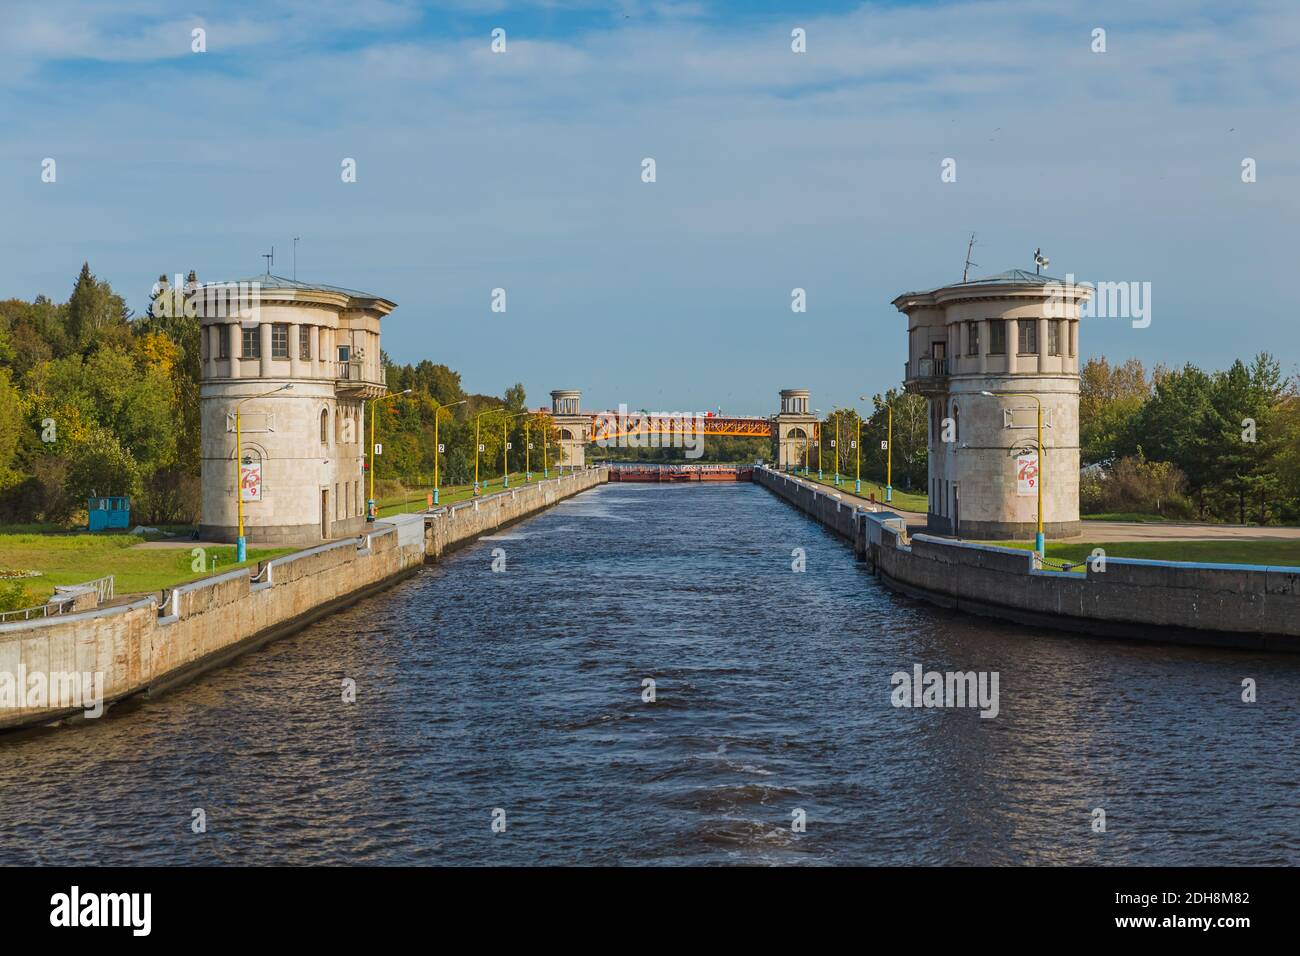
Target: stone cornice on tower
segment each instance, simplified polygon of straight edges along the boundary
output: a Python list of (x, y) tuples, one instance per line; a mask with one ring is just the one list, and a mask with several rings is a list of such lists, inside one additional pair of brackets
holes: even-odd
[(898, 296), (890, 303), (899, 310), (906, 313), (915, 308), (937, 307), (967, 301), (1022, 298), (1039, 301), (1049, 298), (1058, 298), (1070, 302), (1081, 302), (1091, 295), (1092, 289), (1070, 281), (1020, 270), (1010, 270), (989, 277), (946, 285), (928, 291), (908, 292)]

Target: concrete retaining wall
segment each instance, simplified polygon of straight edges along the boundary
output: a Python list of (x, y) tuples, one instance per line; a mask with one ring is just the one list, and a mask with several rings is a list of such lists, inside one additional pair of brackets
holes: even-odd
[(760, 467), (754, 467), (753, 479), (813, 517), (825, 526), (852, 543), (857, 533), (856, 516), (859, 512), (852, 506), (846, 504), (827, 486), (805, 480), (796, 476)]
[[(1034, 552), (919, 535), (907, 540), (904, 522), (888, 511), (870, 512), (831, 508), (832, 495), (771, 469), (755, 469), (755, 480), (846, 538), (886, 586), (945, 607), (1042, 626), (1128, 639), (1300, 652), (1300, 568), (1222, 565), (1107, 558), (1103, 572), (1089, 569), (1084, 574), (1043, 569)], [(845, 513), (853, 524), (845, 528)]]
[(368, 534), (311, 548), (264, 563), (256, 573), (247, 567), (179, 586), (166, 593), (161, 605), (153, 594), (127, 604), (27, 622), (0, 624), (0, 685), (8, 677), (17, 706), (7, 706), (0, 687), (0, 730), (43, 723), (84, 712), (82, 706), (25, 706), (25, 686), (16, 686), (19, 675), (41, 674), (48, 683), (54, 674), (102, 675), (105, 704), (145, 691), (155, 691), (180, 683), (253, 647), (289, 632), (380, 589), (454, 547), (608, 480), (608, 469), (592, 468), (425, 514), (406, 515), (378, 522)]
[(481, 535), (549, 507), (559, 501), (609, 480), (609, 467), (603, 466), (582, 469), (562, 476), (519, 486), (476, 501), (468, 501), (445, 507), (428, 515), (426, 531), (426, 551), (430, 557), (435, 558)]

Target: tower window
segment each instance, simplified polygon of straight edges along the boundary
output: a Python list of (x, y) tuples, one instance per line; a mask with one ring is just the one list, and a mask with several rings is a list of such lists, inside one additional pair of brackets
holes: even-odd
[(261, 354), (260, 347), (259, 327), (242, 329), (242, 357), (247, 358), (259, 358)]
[(967, 343), (968, 345), (967, 354), (973, 356), (978, 355), (980, 350), (979, 331), (979, 322), (975, 321), (966, 322), (967, 328)]
[(229, 326), (223, 325), (215, 326), (218, 330), (218, 359), (229, 359), (229, 343), (230, 339), (229, 330)]
[(1038, 350), (1037, 331), (1037, 320), (1018, 320), (1018, 353), (1023, 354), (1037, 354)]
[(1006, 321), (999, 319), (989, 321), (990, 336), (989, 349), (989, 354), (1006, 354)]
[(289, 358), (288, 326), (284, 324), (274, 324), (272, 327), (272, 358)]
[(1048, 355), (1060, 355), (1060, 323), (1054, 319), (1048, 322)]
[(304, 361), (309, 361), (311, 357), (310, 340), (310, 327), (305, 325), (300, 325), (298, 331), (299, 333), (298, 338), (299, 358)]
[(320, 416), (320, 440), (322, 445), (327, 445), (329, 428), (328, 421), (328, 410), (322, 409)]

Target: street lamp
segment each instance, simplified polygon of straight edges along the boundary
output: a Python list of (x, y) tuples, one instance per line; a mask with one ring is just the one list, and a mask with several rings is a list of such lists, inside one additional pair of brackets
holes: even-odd
[[(857, 417), (857, 433), (855, 443), (856, 459), (855, 470), (855, 494), (861, 495), (861, 431), (863, 418), (860, 412), (855, 410)], [(860, 396), (858, 401), (866, 401), (868, 396)]]
[(887, 469), (885, 493), (886, 504), (892, 502), (892, 403), (876, 401), (877, 407), (882, 406), (886, 407), (888, 411), (888, 425), (886, 446), (887, 454)]
[(1037, 447), (1036, 451), (1037, 465), (1036, 485), (1037, 499), (1037, 526), (1035, 542), (1035, 549), (1041, 561), (1045, 556), (1045, 543), (1042, 493), (1045, 471), (1045, 457), (1042, 436), (1042, 403), (1038, 396), (1030, 393), (1005, 391), (997, 392), (982, 390), (980, 394), (988, 397), (1003, 396), (1014, 396), (1031, 398), (1036, 402), (1037, 414)]
[(442, 405), (440, 403), (435, 410), (435, 466), (433, 496), (433, 502), (436, 506), (439, 502), (439, 462), (442, 447), (439, 443), (439, 424), (440, 414), (443, 409), (467, 403), (468, 399)]
[(840, 487), (840, 476), (839, 472), (840, 454), (839, 442), (840, 436), (840, 416), (843, 410), (839, 405), (833, 403), (832, 408), (836, 410), (833, 414), (835, 421), (835, 438), (832, 445), (835, 453), (835, 468), (834, 483), (836, 487)]
[(549, 422), (545, 420), (548, 416), (542, 416), (544, 420), (542, 424), (543, 430), (544, 464), (544, 479), (549, 479), (549, 468), (548, 443), (550, 426)]
[(475, 442), (476, 446), (475, 457), (474, 495), (479, 493), (479, 456), (484, 448), (480, 440), (480, 423), (479, 419), (485, 414), (499, 410), (495, 407), (480, 411), (475, 417)]
[(374, 522), (377, 515), (374, 494), (374, 482), (375, 464), (374, 460), (375, 446), (375, 404), (397, 398), (411, 393), (413, 389), (407, 388), (400, 392), (384, 396), (380, 396), (370, 400), (370, 449), (369, 488), (367, 515), (367, 522)]
[(533, 445), (532, 437), (529, 430), (529, 418), (532, 418), (533, 412), (527, 411), (517, 411), (506, 420), (524, 419), (524, 481), (533, 481), (532, 455)]
[(530, 431), (530, 420), (526, 418), (524, 423), (525, 431), (525, 479), (526, 483), (531, 482), (532, 477), (530, 460), (530, 456), (532, 445)]
[[(493, 411), (505, 411), (506, 407), (498, 405), (490, 408), (486, 408), (474, 416), (474, 494), (478, 494), (478, 455), (486, 449), (480, 440), (480, 424), (477, 420)], [(503, 481), (502, 488), (510, 487), (510, 476), (503, 474)], [(500, 453), (503, 471), (506, 460), (506, 450), (503, 446)], [(502, 427), (502, 434), (507, 427), (503, 420)], [(485, 488), (489, 485), (489, 481), (484, 481)], [(502, 437), (502, 446), (507, 444)]]
[(247, 397), (236, 403), (235, 410), (236, 437), (235, 466), (238, 524), (237, 547), (237, 562), (246, 561), (246, 543), (244, 523), (242, 477), (242, 429), (241, 408), (246, 402), (266, 397), (281, 391), (293, 389), (293, 385), (289, 383), (260, 394)]
[(818, 449), (818, 478), (820, 482), (823, 476), (822, 463), (822, 451), (820, 439), (821, 409), (814, 409), (817, 419), (817, 427), (818, 437), (814, 443)]
[[(510, 446), (507, 433), (508, 423), (514, 419), (532, 415), (530, 411), (525, 411), (508, 415), (503, 421), (503, 488), (508, 488), (508, 453)], [(528, 423), (525, 421), (526, 467), (526, 481), (531, 481), (532, 476), (528, 462), (529, 460)]]

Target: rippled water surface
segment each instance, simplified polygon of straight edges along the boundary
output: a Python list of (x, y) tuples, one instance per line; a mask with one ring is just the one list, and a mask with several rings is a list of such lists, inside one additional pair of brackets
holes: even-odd
[[(1300, 658), (1133, 645), (1050, 633), (951, 614), (892, 594), (875, 583), (844, 544), (758, 486), (611, 485), (594, 490), (453, 555), (393, 588), (169, 694), (116, 708), (108, 719), (0, 742), (0, 863), (226, 863), (609, 864), (1300, 863)], [(890, 705), (890, 675), (919, 663), (927, 670), (998, 671), (1001, 713), (983, 720), (974, 709), (899, 709)], [(1258, 682), (1258, 704), (1240, 702), (1244, 677)], [(1106, 809), (1107, 833), (1091, 832), (1094, 807)], [(806, 573), (790, 570), (795, 547), (807, 551)], [(341, 683), (356, 680), (357, 703), (342, 703)], [(806, 811), (807, 833), (791, 832), (792, 812)], [(207, 833), (190, 830), (195, 807), (206, 813)], [(493, 808), (505, 810), (506, 832), (492, 833)], [(644, 678), (656, 681), (656, 702), (642, 702)], [(505, 572), (490, 570), (498, 547), (505, 551)]]

